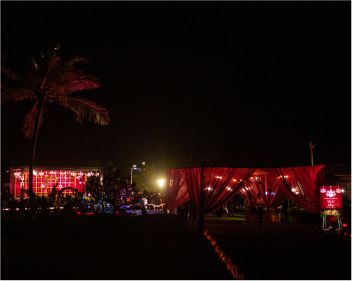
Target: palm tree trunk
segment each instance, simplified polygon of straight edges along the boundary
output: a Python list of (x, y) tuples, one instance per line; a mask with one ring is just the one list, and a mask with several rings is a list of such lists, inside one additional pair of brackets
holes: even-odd
[(29, 184), (28, 191), (30, 200), (31, 210), (33, 206), (34, 193), (33, 190), (33, 167), (35, 156), (37, 140), (39, 130), (40, 120), (42, 114), (43, 108), (44, 103), (43, 98), (39, 98), (38, 103), (38, 110), (35, 121), (33, 134), (31, 144), (30, 156), (29, 173)]

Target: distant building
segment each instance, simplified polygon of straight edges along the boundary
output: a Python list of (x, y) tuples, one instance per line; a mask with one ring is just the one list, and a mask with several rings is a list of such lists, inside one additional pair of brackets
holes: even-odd
[[(85, 192), (85, 187), (88, 177), (94, 176), (102, 178), (102, 173), (100, 168), (96, 167), (80, 167), (76, 168), (50, 167), (33, 167), (33, 191), (38, 196), (49, 196), (55, 184), (58, 192), (68, 186), (81, 192)], [(9, 177), (10, 181), (9, 188), (10, 196), (19, 200), (22, 195), (25, 199), (28, 196), (26, 191), (28, 191), (29, 171), (28, 166), (26, 167), (11, 167), (9, 173), (10, 173)], [(72, 194), (72, 190), (68, 189), (63, 191), (64, 195)]]

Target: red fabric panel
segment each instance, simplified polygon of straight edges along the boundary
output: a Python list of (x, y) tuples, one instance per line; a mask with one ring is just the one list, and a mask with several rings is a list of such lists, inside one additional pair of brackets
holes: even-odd
[[(268, 169), (230, 168), (204, 168), (204, 208), (206, 213), (213, 212), (224, 205), (236, 192), (240, 193), (243, 197), (249, 197), (252, 202), (255, 202), (257, 193), (262, 193), (266, 208), (275, 208), (281, 205), (285, 197), (289, 198), (305, 209), (312, 212), (319, 212), (319, 187), (325, 184), (325, 175), (324, 170), (325, 166), (306, 167), (276, 168)], [(198, 212), (200, 208), (200, 180), (201, 168), (187, 168), (185, 169), (170, 170), (168, 176), (169, 188), (167, 189), (166, 202), (170, 208), (176, 208), (189, 200)]]
[(167, 204), (169, 209), (174, 209), (181, 205), (190, 199), (189, 198), (189, 197), (187, 188), (185, 180), (185, 176), (184, 169), (173, 169), (168, 171), (167, 180), (169, 184), (168, 188), (166, 191), (165, 203)]
[(325, 183), (325, 166), (322, 165), (318, 166), (295, 167), (287, 168), (283, 168), (273, 169), (277, 177), (281, 182), (281, 189), (284, 194), (295, 202), (297, 203), (297, 205), (311, 212), (316, 213), (320, 212), (319, 197), (320, 199), (319, 187)]
[[(255, 169), (243, 168), (204, 168), (204, 212), (209, 213), (215, 211), (227, 203), (243, 184), (251, 175)], [(197, 212), (200, 208), (200, 178), (201, 168), (189, 168), (185, 170), (185, 177), (187, 184), (190, 199)]]
[(245, 198), (249, 195), (249, 200), (254, 203), (256, 200), (258, 193), (261, 193), (265, 204), (265, 208), (276, 208), (280, 206), (285, 198), (285, 194), (281, 190), (280, 186), (281, 182), (277, 180), (277, 177), (272, 169), (267, 169), (263, 170), (258, 170), (248, 179), (243, 187), (238, 192)]

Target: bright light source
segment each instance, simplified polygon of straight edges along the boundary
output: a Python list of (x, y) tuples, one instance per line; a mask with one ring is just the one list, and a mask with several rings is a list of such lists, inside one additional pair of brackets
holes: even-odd
[(224, 177), (220, 176), (216, 176), (216, 179), (222, 179)]
[(229, 185), (228, 187), (227, 185), (226, 190), (231, 191), (232, 191), (232, 189)]
[(145, 164), (146, 166), (146, 162), (142, 162), (143, 167)]
[(157, 183), (160, 188), (163, 188), (165, 185), (166, 180), (162, 178), (160, 179), (159, 180), (158, 178)]
[(135, 169), (137, 168), (137, 165), (134, 165), (132, 166), (134, 170)]

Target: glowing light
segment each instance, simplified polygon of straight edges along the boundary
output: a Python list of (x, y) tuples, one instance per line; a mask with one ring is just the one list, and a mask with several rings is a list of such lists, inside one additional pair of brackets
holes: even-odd
[(45, 184), (41, 184), (41, 187), (45, 187)]
[(145, 166), (146, 164), (146, 162), (142, 162), (142, 165)]
[(213, 190), (213, 188), (209, 186), (205, 188), (208, 192), (209, 191)]
[(326, 191), (325, 187), (322, 187), (320, 190), (321, 193), (326, 193)]
[(232, 191), (232, 188), (229, 186), (227, 186), (226, 189), (228, 191)]
[(33, 170), (33, 175), (37, 176), (37, 171), (35, 170)]
[(59, 184), (59, 187), (62, 187), (62, 184)]
[(268, 195), (268, 193), (269, 192), (265, 191), (265, 195)]
[(347, 223), (343, 223), (342, 225), (345, 229), (346, 227), (347, 229), (348, 225)]
[(165, 185), (166, 180), (163, 178), (159, 179), (158, 178), (157, 183), (160, 188), (163, 188)]
[(77, 174), (75, 172), (71, 172), (71, 176), (75, 176)]
[(237, 180), (235, 179), (232, 180), (233, 182), (237, 182)]
[(284, 178), (288, 178), (288, 175), (285, 175)]
[(224, 177), (220, 176), (216, 176), (216, 179), (222, 179)]
[(341, 190), (343, 194), (345, 191), (344, 189)]
[(45, 174), (43, 172), (39, 172), (39, 176), (43, 176)]
[(292, 188), (291, 191), (295, 193), (296, 192), (296, 188)]

